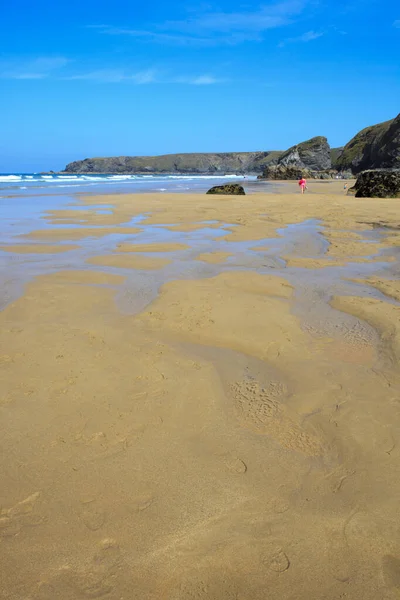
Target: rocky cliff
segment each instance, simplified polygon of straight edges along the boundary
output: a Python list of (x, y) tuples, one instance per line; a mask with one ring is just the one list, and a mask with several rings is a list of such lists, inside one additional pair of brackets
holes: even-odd
[(328, 172), (331, 168), (331, 150), (326, 137), (318, 136), (311, 139), (291, 147), (287, 151), (282, 153), (278, 159), (272, 164), (265, 165), (262, 177), (266, 179), (291, 179), (303, 176), (307, 177), (311, 177), (314, 172)]
[(336, 168), (339, 170), (350, 170), (356, 174), (366, 169), (387, 168), (400, 168), (400, 113), (395, 119), (388, 121), (366, 128), (361, 131), (354, 137), (350, 141), (344, 148), (341, 154), (336, 161)]
[(318, 136), (311, 139), (291, 147), (279, 157), (278, 164), (284, 166), (294, 166), (307, 169), (314, 171), (326, 170), (331, 168), (331, 150), (326, 137)]
[(64, 172), (71, 173), (193, 173), (203, 174), (244, 173), (260, 173), (267, 164), (275, 164), (281, 155), (280, 151), (271, 151), (269, 152), (217, 153), (198, 153), (174, 154), (157, 156), (131, 157), (127, 156), (103, 158), (89, 158), (71, 163), (67, 165)]
[(129, 156), (97, 158), (89, 158), (67, 164), (64, 173), (160, 173), (221, 174), (228, 173), (257, 174), (262, 173), (263, 178), (287, 179), (295, 173), (303, 173), (308, 176), (332, 177), (332, 169), (343, 172), (350, 171), (355, 174), (367, 169), (386, 168), (400, 168), (400, 114), (395, 119), (361, 130), (345, 147), (331, 149), (326, 138), (318, 136), (294, 146), (285, 151), (210, 153), (192, 153), (155, 156)]
[(342, 154), (344, 149), (344, 147), (339, 147), (335, 148), (331, 148), (331, 159), (332, 169), (337, 169), (337, 165), (338, 161)]

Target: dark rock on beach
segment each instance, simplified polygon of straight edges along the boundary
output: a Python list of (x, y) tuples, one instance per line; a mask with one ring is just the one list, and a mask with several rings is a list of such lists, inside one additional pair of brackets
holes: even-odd
[(311, 177), (315, 179), (326, 180), (334, 179), (337, 174), (337, 171), (329, 170), (326, 170), (322, 171), (312, 172)]
[(233, 184), (229, 183), (231, 184), (226, 184), (218, 186), (213, 187), (207, 191), (207, 194), (232, 195), (245, 195), (244, 189), (241, 185), (237, 184)]
[(276, 180), (296, 180), (302, 177), (311, 178), (311, 171), (305, 168), (301, 168), (294, 166), (275, 165), (273, 166), (267, 167), (264, 169), (262, 177), (259, 179)]
[(355, 194), (356, 197), (361, 197), (396, 198), (400, 198), (400, 169), (394, 170), (383, 170), (367, 170), (362, 172), (358, 177), (355, 185), (349, 191), (349, 195)]

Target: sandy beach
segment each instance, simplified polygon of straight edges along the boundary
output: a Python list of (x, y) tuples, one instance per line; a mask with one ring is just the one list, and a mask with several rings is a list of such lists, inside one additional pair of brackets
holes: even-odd
[(400, 492), (400, 284), (399, 280), (400, 206), (395, 199), (359, 199), (345, 195), (342, 181), (309, 182), (309, 193), (300, 196), (296, 182), (276, 187), (276, 193), (241, 196), (209, 196), (205, 194), (128, 194), (76, 197), (67, 206), (45, 211), (31, 229), (14, 231), (0, 246), (2, 292), (0, 318), (1, 375), (0, 412), (0, 559), (2, 600), (78, 600), (83, 599), (136, 600), (397, 600), (400, 596), (400, 539), (398, 507)]

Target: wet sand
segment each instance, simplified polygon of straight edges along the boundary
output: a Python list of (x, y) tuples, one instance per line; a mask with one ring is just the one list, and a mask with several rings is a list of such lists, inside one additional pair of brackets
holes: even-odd
[(79, 245), (66, 244), (62, 245), (38, 244), (14, 244), (16, 245), (2, 246), (1, 245), (0, 250), (7, 252), (18, 254), (23, 254), (29, 253), (37, 254), (35, 253), (44, 254), (55, 254), (72, 250), (79, 248)]
[[(343, 182), (310, 184), (310, 194), (301, 197), (290, 184), (276, 194), (217, 198), (204, 195), (121, 195), (77, 199), (77, 207), (43, 214), (44, 227), (27, 235), (63, 247), (64, 241), (81, 239), (79, 248), (53, 258), (0, 252), (5, 274), (0, 318), (1, 370), (0, 546), (1, 594), (8, 600), (70, 600), (90, 598), (157, 600), (305, 600), (316, 599), (395, 600), (400, 595), (400, 544), (398, 498), (400, 493), (399, 406), (400, 311), (398, 238), (390, 228), (398, 226), (400, 210), (393, 200), (359, 199), (343, 196)], [(109, 214), (97, 213), (101, 204), (109, 206)]]
[(226, 252), (211, 252), (207, 253), (204, 253), (197, 256), (197, 260), (203, 261), (212, 264), (216, 264), (226, 262), (226, 261), (231, 255), (230, 253)]
[(134, 244), (124, 243), (122, 244), (118, 244), (117, 249), (120, 252), (130, 252), (163, 253), (173, 252), (175, 251), (184, 250), (188, 248), (188, 246), (181, 244), (160, 243), (146, 244)]
[[(54, 241), (63, 240), (79, 240), (90, 237), (101, 237), (115, 233), (126, 234), (133, 234), (141, 232), (138, 228), (130, 227), (123, 228), (121, 227), (115, 228), (117, 227), (81, 227), (76, 229), (70, 228), (35, 230), (23, 236), (27, 238), (40, 239), (45, 240), (49, 239)], [(90, 224), (95, 224), (95, 222)]]
[(96, 265), (129, 269), (133, 269), (150, 270), (162, 268), (171, 262), (169, 260), (161, 258), (152, 258), (140, 256), (134, 256), (123, 254), (113, 254), (106, 256), (97, 256), (89, 258), (87, 262), (91, 264)]

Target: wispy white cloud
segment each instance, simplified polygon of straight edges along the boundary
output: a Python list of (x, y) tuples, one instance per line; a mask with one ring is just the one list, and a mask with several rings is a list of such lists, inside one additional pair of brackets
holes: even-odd
[(393, 23), (393, 25), (395, 28), (399, 28), (400, 30), (400, 18), (399, 20), (395, 20)]
[(208, 75), (203, 75), (197, 77), (192, 80), (188, 81), (188, 83), (195, 85), (211, 85), (219, 83), (221, 83), (224, 81)]
[(115, 83), (130, 82), (141, 85), (143, 84), (154, 83), (156, 80), (156, 76), (155, 71), (152, 70), (142, 71), (134, 73), (130, 73), (121, 69), (102, 69), (88, 72), (70, 75), (62, 78), (66, 80), (82, 80), (100, 83)]
[(135, 71), (131, 69), (122, 67), (91, 70), (85, 71), (81, 65), (81, 70), (64, 69), (71, 61), (63, 57), (42, 57), (24, 61), (17, 59), (12, 59), (5, 61), (0, 61), (0, 79), (37, 80), (51, 79), (61, 81), (83, 81), (95, 83), (101, 83), (118, 84), (123, 83), (136, 85), (157, 84), (181, 84), (202, 86), (223, 83), (226, 79), (220, 79), (208, 73), (189, 76), (178, 76), (168, 70), (163, 72), (153, 68)]
[(344, 36), (348, 34), (348, 32), (333, 25), (331, 25), (330, 28), (331, 32), (332, 31), (336, 34)]
[(109, 35), (122, 36), (128, 36), (144, 42), (175, 45), (184, 46), (200, 45), (205, 46), (215, 45), (215, 41), (205, 37), (193, 36), (181, 34), (173, 34), (156, 31), (130, 29), (122, 28), (108, 27), (103, 29), (101, 33)]
[(63, 68), (70, 62), (67, 58), (58, 56), (59, 57), (40, 57), (32, 59), (20, 60), (22, 59), (13, 59), (0, 61), (0, 78), (7, 79), (27, 80), (30, 79), (34, 80), (47, 78), (56, 71)]
[(223, 83), (227, 81), (224, 79), (219, 79), (213, 76), (207, 75), (199, 75), (201, 76), (189, 77), (178, 77), (170, 81), (173, 83), (177, 83), (193, 85), (200, 86), (205, 86)]
[(112, 35), (130, 36), (140, 41), (179, 45), (199, 45), (210, 46), (222, 44), (232, 45), (247, 41), (261, 41), (266, 31), (290, 24), (304, 9), (308, 0), (283, 0), (270, 4), (264, 4), (255, 10), (235, 11), (231, 12), (213, 11), (207, 6), (197, 12), (193, 11), (184, 19), (152, 23), (142, 28), (137, 28), (105, 26), (95, 26), (102, 34)]
[(148, 70), (146, 71), (141, 71), (134, 74), (130, 76), (130, 80), (137, 84), (141, 85), (145, 84), (154, 83), (157, 81), (156, 76), (156, 72), (152, 70)]
[(154, 70), (150, 70), (133, 73), (120, 69), (108, 69), (106, 70), (99, 70), (72, 75), (62, 78), (66, 80), (78, 80), (99, 83), (130, 83), (138, 85), (153, 84), (175, 84), (198, 85), (196, 86), (217, 84), (226, 81), (207, 74), (195, 76), (164, 76), (160, 75)]
[(308, 31), (301, 35), (296, 37), (288, 38), (280, 42), (278, 46), (283, 47), (287, 45), (287, 44), (298, 43), (306, 43), (317, 39), (323, 36), (325, 34), (322, 32)]

